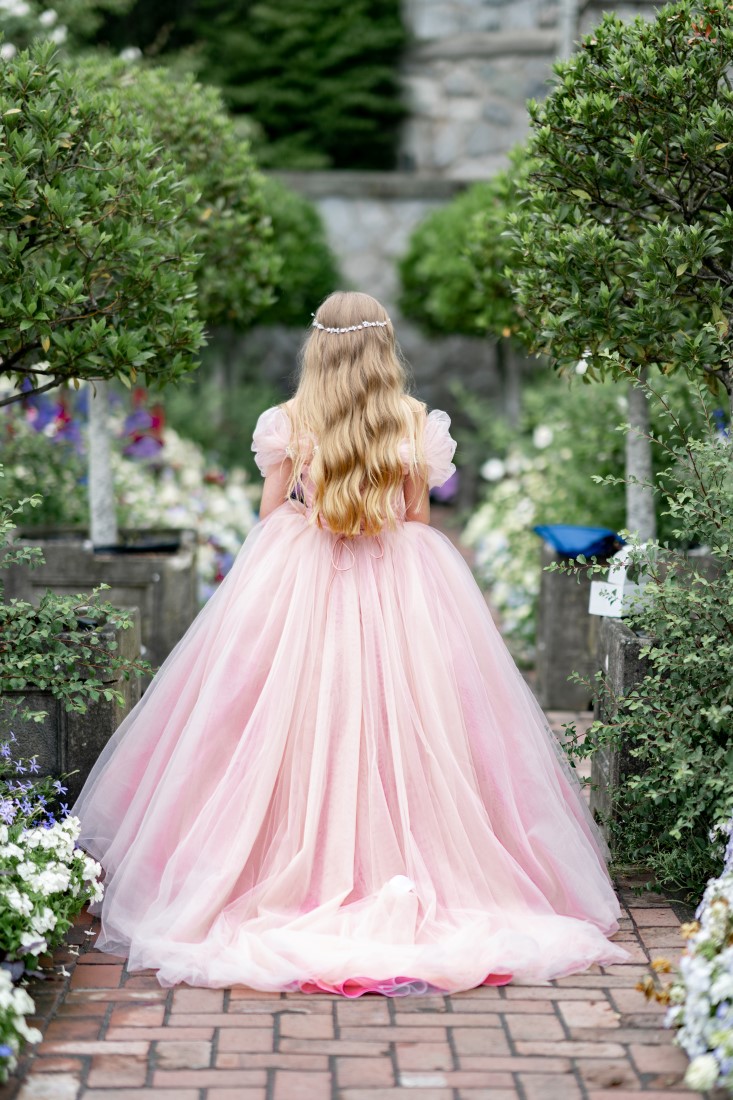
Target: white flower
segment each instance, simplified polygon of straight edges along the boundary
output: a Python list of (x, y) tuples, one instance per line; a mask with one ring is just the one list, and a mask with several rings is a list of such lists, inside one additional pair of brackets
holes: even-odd
[(39, 23), (44, 27), (52, 27), (58, 21), (58, 15), (56, 11), (52, 9), (48, 9), (39, 14)]
[(16, 887), (10, 887), (5, 894), (5, 898), (7, 902), (11, 907), (24, 916), (29, 916), (32, 912), (34, 907), (32, 901), (26, 894), (22, 894)]
[(52, 30), (49, 36), (50, 40), (59, 45), (63, 44), (67, 40), (68, 30), (65, 25), (61, 24)]
[(26, 16), (30, 13), (30, 5), (24, 0), (0, 0), (0, 10), (4, 10), (10, 17), (22, 18)]
[(577, 363), (575, 367), (575, 373), (582, 376), (587, 372), (588, 368), (588, 364), (585, 358), (581, 358)]
[(698, 1091), (706, 1091), (715, 1086), (719, 1076), (719, 1065), (713, 1054), (707, 1053), (695, 1058), (690, 1064), (685, 1074), (684, 1081), (688, 1088)]
[(551, 427), (544, 425), (539, 425), (534, 429), (533, 436), (533, 444), (538, 449), (544, 449), (552, 444), (554, 437), (554, 433)]
[(101, 872), (101, 865), (88, 855), (85, 855), (83, 859), (83, 870), (82, 874), (85, 881), (91, 881), (96, 879)]
[(45, 951), (47, 947), (46, 940), (34, 932), (25, 931), (21, 933), (20, 942), (21, 947), (26, 949), (24, 953), (29, 954), (38, 955)]
[(55, 928), (57, 922), (57, 918), (54, 912), (48, 907), (44, 907), (40, 914), (35, 915), (31, 920), (31, 927), (33, 931), (40, 935)]
[(119, 58), (124, 61), (138, 61), (142, 56), (142, 51), (139, 47), (133, 46), (128, 46), (121, 50), (119, 54)]
[(500, 481), (505, 475), (506, 471), (504, 463), (499, 458), (492, 458), (483, 464), (480, 470), (481, 475), (485, 480), (492, 481)]
[(5, 42), (0, 45), (0, 60), (8, 61), (13, 59), (17, 52), (16, 46), (9, 42)]

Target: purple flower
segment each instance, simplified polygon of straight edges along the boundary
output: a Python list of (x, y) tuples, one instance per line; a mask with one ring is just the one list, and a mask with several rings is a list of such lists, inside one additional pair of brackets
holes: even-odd
[(16, 808), (13, 802), (9, 800), (3, 799), (0, 802), (0, 820), (7, 824), (12, 823), (16, 815)]
[(35, 754), (30, 760), (28, 766), (28, 770), (32, 773), (37, 774), (40, 770)]
[(53, 786), (57, 793), (62, 794), (67, 793), (68, 788), (62, 785), (61, 781), (57, 779), (53, 782)]
[(64, 803), (61, 803), (60, 808), (60, 816), (64, 817), (68, 816), (69, 810), (68, 804)]
[(47, 804), (47, 801), (45, 797), (41, 795), (38, 796), (38, 801), (39, 805), (45, 808)]
[(11, 742), (14, 743), (18, 740), (17, 739), (13, 731), (10, 731), (9, 736)]
[(158, 454), (162, 447), (162, 443), (150, 436), (147, 435), (135, 440), (123, 448), (123, 455), (135, 458), (149, 458)]
[(23, 765), (21, 761), (16, 761), (15, 766), (16, 774), (26, 774), (26, 769)]
[(31, 813), (33, 807), (30, 801), (26, 797), (20, 804), (20, 808), (22, 812), (27, 814)]
[(0, 1058), (7, 1058), (12, 1056), (13, 1052), (12, 1048), (5, 1044), (0, 1044)]
[(11, 755), (11, 751), (8, 743), (6, 742), (0, 745), (0, 755), (5, 758), (9, 758)]

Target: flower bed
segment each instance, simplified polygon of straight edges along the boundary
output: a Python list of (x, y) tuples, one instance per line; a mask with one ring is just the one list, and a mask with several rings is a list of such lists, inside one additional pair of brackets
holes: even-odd
[[(224, 470), (208, 461), (203, 449), (166, 426), (159, 406), (145, 407), (143, 395), (135, 394), (136, 404), (131, 413), (116, 399), (111, 423), (114, 439), (113, 463), (119, 520), (124, 527), (191, 528), (197, 533), (199, 547), (198, 558), (199, 594), (203, 603), (228, 571), (239, 548), (256, 520), (254, 506), (260, 494), (243, 468)], [(3, 455), (5, 468), (4, 492), (8, 497), (24, 495), (29, 483), (43, 485), (44, 499), (34, 517), (37, 524), (77, 525), (86, 523), (85, 403), (83, 387), (78, 398), (64, 392), (58, 397), (33, 399), (25, 409), (10, 408), (4, 415)]]
[(22, 1042), (38, 1042), (42, 1035), (27, 1024), (26, 1017), (33, 1014), (36, 1006), (25, 988), (26, 977), (39, 967), (39, 958), (62, 942), (75, 917), (87, 902), (101, 899), (100, 865), (75, 845), (81, 828), (77, 818), (68, 816), (66, 805), (60, 800), (67, 791), (61, 779), (32, 779), (38, 768), (35, 758), (13, 760), (11, 746), (15, 739), (13, 732), (0, 748), (0, 957), (0, 1080), (5, 1080), (15, 1066)]
[(691, 1058), (684, 1083), (694, 1090), (706, 1091), (716, 1086), (726, 1087), (733, 1094), (733, 822), (728, 826), (729, 838), (724, 869), (720, 876), (709, 881), (696, 915), (696, 920), (682, 927), (687, 939), (687, 946), (680, 962), (678, 975), (664, 997), (670, 1005), (665, 1023), (680, 1028), (675, 1040)]

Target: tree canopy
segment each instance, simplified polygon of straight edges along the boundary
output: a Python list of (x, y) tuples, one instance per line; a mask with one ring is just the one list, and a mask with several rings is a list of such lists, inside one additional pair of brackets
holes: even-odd
[(19, 399), (24, 392), (40, 392), (67, 380), (119, 378), (129, 384), (140, 375), (149, 383), (163, 383), (177, 378), (195, 366), (204, 331), (196, 313), (195, 254), (189, 226), (196, 195), (188, 191), (177, 164), (163, 160), (145, 122), (137, 113), (126, 110), (120, 96), (90, 84), (81, 74), (59, 65), (52, 44), (39, 43), (0, 67), (0, 263), (0, 352), (2, 374), (9, 378), (15, 392), (1, 398), (0, 405)]
[(515, 277), (519, 301), (532, 329), (534, 345), (565, 367), (585, 356), (589, 378), (655, 366), (666, 372), (678, 369), (733, 390), (733, 353), (730, 324), (733, 301), (733, 86), (733, 8), (723, 0), (685, 0), (662, 9), (651, 22), (638, 17), (626, 23), (608, 14), (572, 58), (556, 65), (557, 82), (544, 103), (530, 102), (532, 131), (528, 149), (534, 160), (527, 203), (512, 220), (522, 261)]

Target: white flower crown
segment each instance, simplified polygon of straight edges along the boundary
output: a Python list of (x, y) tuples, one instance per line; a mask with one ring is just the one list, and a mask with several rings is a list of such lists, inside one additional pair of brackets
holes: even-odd
[(311, 326), (328, 333), (341, 334), (358, 330), (370, 327), (386, 327), (389, 321), (362, 321), (361, 323), (346, 327), (329, 327), (322, 324), (314, 319)]

